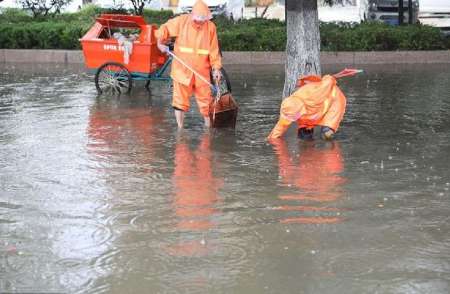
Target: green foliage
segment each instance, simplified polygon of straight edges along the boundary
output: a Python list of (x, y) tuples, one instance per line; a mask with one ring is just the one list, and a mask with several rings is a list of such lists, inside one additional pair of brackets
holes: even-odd
[(0, 48), (19, 49), (79, 49), (80, 45), (78, 39), (82, 37), (89, 27), (79, 23), (63, 23), (41, 22), (37, 22), (33, 23), (27, 23), (27, 25), (7, 24), (0, 24)]
[(145, 9), (144, 8), (143, 15), (147, 23), (156, 24), (160, 25), (166, 22), (171, 18), (174, 16), (172, 10), (161, 10), (163, 11)]
[(337, 24), (329, 23), (320, 25), (322, 49), (324, 51), (373, 51), (408, 50), (435, 50), (448, 48), (445, 43), (445, 40), (440, 33), (439, 29), (427, 26), (419, 25), (402, 26), (396, 27), (381, 23), (343, 24)]
[(17, 3), (21, 5), (24, 10), (30, 11), (33, 17), (44, 17), (52, 15), (60, 14), (63, 7), (67, 6), (72, 0), (16, 0)]
[(13, 8), (4, 8), (0, 11), (2, 12), (0, 18), (0, 24), (3, 23), (12, 23), (23, 22), (32, 21), (32, 19), (31, 15), (24, 10), (23, 9)]
[[(444, 38), (436, 28), (420, 25), (408, 25), (397, 27), (387, 25), (380, 23), (320, 23), (321, 51), (362, 51), (385, 50), (434, 50), (450, 48), (450, 40)], [(91, 26), (99, 14), (111, 12), (94, 5), (88, 5), (76, 13), (69, 13), (43, 18), (34, 19), (22, 10), (14, 9), (4, 9), (0, 19), (0, 48), (79, 49), (80, 45), (78, 41)], [(222, 17), (214, 18), (217, 28), (222, 50), (227, 51), (283, 51), (286, 43), (286, 29), (283, 21), (264, 19), (249, 19), (234, 22)], [(174, 16), (172, 11), (160, 11), (144, 10), (144, 16), (147, 22), (159, 24), (163, 23)]]

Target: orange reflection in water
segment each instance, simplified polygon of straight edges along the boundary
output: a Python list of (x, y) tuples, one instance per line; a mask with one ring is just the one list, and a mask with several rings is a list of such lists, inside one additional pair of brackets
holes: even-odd
[[(135, 109), (119, 109), (115, 112), (113, 109), (105, 110), (98, 110), (91, 112), (88, 129), (89, 138), (96, 143), (111, 146), (127, 139), (132, 136), (145, 146), (151, 145), (152, 141), (154, 138), (155, 123), (161, 122), (159, 118), (157, 122), (155, 122), (155, 117), (150, 115), (148, 109), (137, 108)], [(129, 143), (137, 143), (135, 141)]]
[(301, 191), (297, 193), (279, 196), (279, 199), (290, 203), (276, 208), (276, 210), (294, 212), (302, 215), (281, 219), (282, 223), (322, 224), (337, 223), (343, 220), (340, 209), (333, 207), (342, 196), (342, 185), (347, 181), (341, 174), (344, 169), (344, 163), (338, 142), (330, 142), (324, 147), (319, 147), (309, 144), (305, 144), (300, 147), (300, 154), (297, 158), (290, 155), (286, 141), (282, 140), (278, 140), (272, 143), (275, 152), (277, 156), (279, 167), (279, 174), (283, 183), (287, 185), (291, 185)]
[[(179, 231), (188, 232), (206, 232), (215, 227), (213, 216), (219, 212), (215, 206), (219, 200), (218, 191), (223, 186), (223, 180), (214, 177), (212, 166), (212, 153), (210, 149), (210, 134), (204, 133), (199, 144), (195, 150), (191, 150), (188, 142), (181, 140), (177, 143), (175, 153), (175, 168), (172, 179), (174, 190), (174, 199), (173, 204), (177, 222), (176, 226)], [(183, 241), (182, 242), (169, 248), (169, 253), (175, 255), (183, 256), (202, 255), (206, 254), (209, 248), (204, 239)]]
[[(159, 137), (159, 132), (158, 127), (163, 123), (164, 117), (162, 112), (151, 111), (148, 106), (142, 105), (138, 105), (133, 107), (126, 105), (104, 105), (98, 104), (93, 107), (90, 114), (87, 132), (89, 138), (88, 149), (89, 153), (95, 155), (95, 161), (107, 164), (106, 166), (110, 166), (110, 164), (128, 162), (134, 162), (138, 164), (132, 168), (139, 172), (149, 173), (151, 170), (148, 164), (152, 162), (155, 158), (155, 151), (156, 146), (155, 139)], [(97, 166), (98, 171), (103, 168)]]

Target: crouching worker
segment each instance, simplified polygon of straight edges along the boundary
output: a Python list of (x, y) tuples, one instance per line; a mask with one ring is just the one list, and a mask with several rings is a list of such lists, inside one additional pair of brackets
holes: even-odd
[[(204, 81), (210, 81), (210, 71), (213, 70), (213, 77), (218, 81), (221, 77), (220, 70), (222, 66), (221, 58), (219, 50), (216, 27), (210, 20), (212, 16), (208, 7), (202, 0), (198, 0), (194, 5), (191, 13), (178, 16), (170, 20), (159, 28), (156, 32), (156, 36), (159, 50), (163, 52), (168, 52), (169, 48), (164, 44), (172, 38), (175, 38), (174, 53), (182, 62), (174, 58), (172, 63), (171, 76), (173, 80), (173, 96), (172, 105), (175, 110), (175, 114), (177, 122), (179, 128), (183, 128), (184, 118), (184, 113), (190, 109), (190, 97), (194, 94), (201, 114), (204, 118), (205, 126), (210, 127), (209, 110), (209, 104), (212, 99), (210, 86)], [(181, 63), (183, 62), (197, 72), (203, 78), (199, 78), (191, 69)]]
[(292, 122), (296, 122), (298, 126), (298, 138), (307, 140), (313, 138), (313, 130), (315, 126), (321, 126), (321, 138), (328, 140), (333, 139), (345, 112), (346, 102), (346, 98), (337, 85), (336, 78), (348, 75), (352, 75), (356, 73), (352, 71), (352, 74), (347, 73), (351, 70), (345, 70), (335, 75), (326, 75), (322, 77), (314, 75), (306, 76), (298, 80), (297, 84), (297, 88), (292, 95), (283, 100), (280, 111), (280, 117), (277, 123), (269, 135), (268, 140), (279, 138), (287, 131)]

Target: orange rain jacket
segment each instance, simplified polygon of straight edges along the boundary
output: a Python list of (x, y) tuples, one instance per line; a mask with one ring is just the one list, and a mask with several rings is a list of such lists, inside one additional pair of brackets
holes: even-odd
[[(174, 54), (181, 58), (185, 62), (203, 76), (206, 80), (210, 80), (210, 69), (220, 69), (222, 65), (219, 49), (216, 28), (215, 24), (208, 20), (202, 25), (196, 25), (192, 19), (193, 15), (197, 15), (209, 17), (211, 14), (207, 5), (201, 1), (197, 1), (193, 8), (192, 14), (181, 15), (170, 20), (159, 28), (156, 32), (156, 37), (163, 43), (167, 42), (169, 38), (174, 37), (176, 38), (174, 49)], [(171, 74), (173, 80), (187, 86), (191, 83), (193, 76), (192, 72), (176, 60), (173, 60)]]
[(269, 140), (281, 137), (287, 130), (292, 122), (297, 121), (299, 128), (312, 128), (317, 125), (330, 127), (336, 132), (345, 112), (346, 98), (337, 85), (336, 79), (330, 75), (326, 75), (323, 77), (312, 75), (300, 79), (298, 83), (299, 89), (295, 91), (292, 95), (283, 100), (280, 111), (280, 118), (276, 125), (268, 137)]

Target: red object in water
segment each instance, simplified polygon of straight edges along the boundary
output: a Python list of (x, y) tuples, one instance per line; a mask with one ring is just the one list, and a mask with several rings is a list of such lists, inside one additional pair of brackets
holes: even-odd
[(335, 78), (339, 78), (348, 76), (352, 76), (358, 73), (364, 72), (362, 71), (364, 70), (354, 69), (349, 69), (345, 68), (345, 69), (333, 75)]
[(236, 102), (230, 93), (226, 93), (220, 97), (216, 102), (216, 100), (212, 100), (209, 107), (210, 107), (209, 113), (210, 113), (211, 126), (214, 128), (221, 128), (228, 127), (235, 128), (237, 117), (238, 110), (238, 106)]

